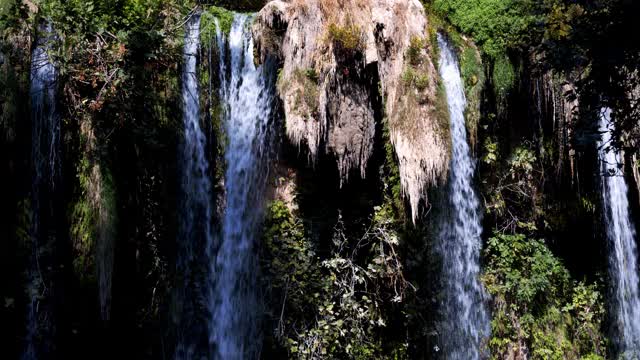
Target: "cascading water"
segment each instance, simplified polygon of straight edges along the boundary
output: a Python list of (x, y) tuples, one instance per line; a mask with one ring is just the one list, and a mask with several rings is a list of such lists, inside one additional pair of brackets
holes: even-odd
[(621, 162), (620, 155), (612, 146), (613, 123), (611, 121), (611, 109), (605, 108), (601, 110), (599, 125), (601, 134), (601, 140), (598, 145), (601, 169), (602, 193), (603, 207), (609, 251), (609, 269), (612, 282), (612, 292), (611, 301), (615, 343), (618, 351), (624, 359), (637, 359), (640, 355), (640, 299), (638, 285), (637, 251), (635, 241), (635, 232), (629, 213), (628, 190), (622, 170), (618, 166)]
[(472, 184), (476, 164), (471, 157), (467, 137), (464, 114), (466, 103), (463, 86), (455, 54), (447, 41), (442, 35), (438, 33), (438, 43), (440, 51), (439, 70), (446, 91), (451, 127), (452, 153), (449, 180), (448, 210), (441, 231), (438, 247), (443, 264), (444, 295), (442, 336), (444, 357), (451, 360), (471, 360), (483, 358), (482, 342), (489, 336), (490, 324), (484, 301), (484, 291), (479, 281), (480, 270), (479, 261), (480, 257), (482, 228), (479, 207), (479, 201)]
[[(229, 35), (228, 44), (230, 51), (230, 79), (226, 79), (227, 69), (225, 61), (220, 61), (221, 99), (225, 106), (224, 122), (228, 139), (225, 157), (227, 167), (225, 177), (226, 199), (226, 210), (223, 221), (221, 238), (211, 270), (212, 286), (209, 304), (211, 312), (210, 327), (210, 341), (214, 353), (213, 359), (258, 359), (261, 339), (258, 321), (260, 302), (256, 293), (257, 264), (256, 245), (262, 218), (262, 205), (271, 153), (269, 137), (269, 127), (273, 97), (273, 73), (270, 66), (255, 67), (253, 59), (253, 44), (250, 29), (250, 18), (246, 15), (236, 15)], [(220, 58), (224, 60), (224, 47), (220, 46)], [(219, 32), (219, 44), (222, 36)]]
[(184, 136), (182, 140), (179, 157), (181, 161), (181, 190), (182, 194), (179, 205), (178, 243), (177, 272), (179, 279), (177, 299), (179, 311), (178, 318), (178, 343), (176, 349), (176, 358), (181, 359), (193, 358), (198, 347), (198, 328), (201, 321), (198, 317), (198, 299), (205, 296), (198, 292), (201, 287), (194, 269), (201, 265), (202, 249), (212, 243), (212, 192), (208, 160), (206, 153), (206, 137), (200, 125), (200, 109), (197, 71), (197, 56), (199, 47), (200, 25), (200, 14), (193, 14), (186, 24), (182, 81), (183, 116)]
[(55, 39), (51, 23), (40, 25), (38, 37), (31, 59), (31, 90), (32, 144), (32, 164), (33, 168), (31, 206), (32, 213), (31, 227), (32, 252), (27, 273), (27, 290), (29, 299), (27, 306), (25, 349), (22, 358), (26, 360), (51, 357), (53, 349), (53, 340), (55, 329), (52, 299), (54, 290), (52, 285), (55, 273), (59, 267), (55, 265), (56, 236), (56, 194), (60, 185), (61, 174), (60, 165), (61, 150), (60, 137), (60, 118), (56, 110), (56, 69), (50, 58), (50, 51)]

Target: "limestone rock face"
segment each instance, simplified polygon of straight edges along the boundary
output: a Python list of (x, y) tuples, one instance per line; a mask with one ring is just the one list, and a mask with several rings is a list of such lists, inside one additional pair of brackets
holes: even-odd
[(421, 199), (425, 199), (426, 188), (443, 180), (446, 175), (450, 154), (448, 118), (438, 106), (437, 85), (438, 74), (431, 59), (432, 47), (429, 40), (427, 19), (422, 4), (417, 0), (276, 0), (268, 3), (257, 15), (253, 30), (257, 62), (269, 56), (277, 57), (283, 63), (278, 82), (278, 91), (284, 105), (286, 132), (289, 139), (298, 146), (307, 148), (312, 159), (324, 152), (335, 157), (342, 180), (346, 182), (351, 171), (359, 171), (364, 178), (367, 163), (373, 152), (376, 124), (376, 114), (381, 113), (386, 117), (392, 142), (398, 159), (403, 191), (410, 201), (414, 219)]

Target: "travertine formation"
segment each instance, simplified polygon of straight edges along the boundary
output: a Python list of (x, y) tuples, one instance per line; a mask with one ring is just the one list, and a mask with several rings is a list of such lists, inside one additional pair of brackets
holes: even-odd
[[(383, 111), (389, 125), (390, 138), (398, 158), (402, 187), (411, 204), (414, 220), (417, 214), (419, 201), (425, 198), (427, 187), (445, 178), (450, 156), (450, 141), (446, 110), (438, 109), (437, 82), (438, 76), (431, 59), (432, 45), (429, 40), (427, 22), (422, 4), (417, 0), (277, 0), (269, 3), (258, 13), (253, 29), (257, 61), (262, 61), (268, 56), (275, 56), (283, 63), (278, 82), (278, 91), (284, 105), (287, 135), (291, 141), (308, 150), (312, 160), (322, 151), (332, 155), (336, 158), (342, 181), (347, 181), (351, 170), (358, 170), (364, 176), (368, 160), (373, 152), (376, 124), (376, 110)], [(381, 94), (383, 102), (376, 100)], [(384, 109), (376, 109), (383, 103)]]

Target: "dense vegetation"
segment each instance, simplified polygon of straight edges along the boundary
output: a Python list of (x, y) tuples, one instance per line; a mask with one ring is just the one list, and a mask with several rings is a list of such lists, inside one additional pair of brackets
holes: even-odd
[[(181, 279), (175, 268), (178, 189), (176, 147), (181, 135), (180, 71), (185, 19), (197, 9), (203, 10), (203, 54), (215, 43), (215, 18), (228, 33), (234, 11), (257, 11), (265, 1), (110, 0), (0, 0), (0, 291), (0, 354), (13, 359), (21, 353), (27, 293), (23, 285), (30, 249), (30, 165), (29, 84), (30, 53), (41, 22), (49, 19), (58, 33), (52, 56), (59, 68), (58, 90), (62, 118), (63, 148), (64, 250), (57, 261), (66, 291), (59, 301), (59, 352), (69, 358), (161, 358), (173, 351), (177, 305), (171, 294)], [(423, 0), (433, 34), (444, 29), (457, 47), (468, 102), (467, 125), (478, 163), (477, 182), (484, 209), (483, 283), (491, 296), (492, 336), (486, 345), (494, 359), (604, 359), (613, 357), (608, 333), (606, 260), (595, 156), (595, 110), (604, 105), (613, 108), (618, 134), (626, 140), (615, 142), (629, 160), (639, 157), (638, 103), (627, 94), (637, 91), (640, 60), (640, 41), (633, 31), (640, 4), (636, 1), (512, 0)], [(432, 247), (441, 196), (435, 188), (429, 194), (433, 201), (414, 224), (408, 215), (385, 119), (379, 119), (376, 149), (365, 179), (356, 179), (342, 187), (329, 158), (309, 164), (305, 155), (284, 141), (274, 183), (292, 183), (294, 198), (277, 198), (268, 204), (260, 249), (261, 283), (265, 297), (263, 358), (413, 359), (438, 357), (438, 303), (441, 284)], [(224, 137), (216, 95), (202, 94), (210, 160), (217, 195), (222, 193)], [(540, 87), (559, 89), (570, 83), (581, 94), (575, 122), (556, 125), (556, 105), (542, 95)], [(113, 289), (108, 322), (102, 316), (97, 294), (103, 239), (112, 245)], [(327, 35), (347, 53), (361, 46), (358, 28), (331, 26)], [(429, 80), (415, 61), (404, 73), (405, 85), (422, 89)], [(209, 58), (202, 56), (200, 80), (204, 88), (215, 82)], [(311, 94), (318, 76), (309, 70), (298, 74)], [(633, 214), (638, 218), (638, 190), (630, 185)], [(434, 46), (435, 40), (414, 38), (411, 48)], [(624, 164), (629, 174), (640, 171), (639, 161)]]

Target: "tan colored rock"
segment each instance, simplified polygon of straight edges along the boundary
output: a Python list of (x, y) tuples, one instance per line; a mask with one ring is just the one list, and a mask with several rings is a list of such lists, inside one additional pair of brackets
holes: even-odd
[[(373, 151), (376, 124), (374, 99), (380, 92), (384, 99), (384, 111), (389, 125), (390, 137), (398, 158), (403, 191), (410, 201), (414, 220), (417, 214), (420, 200), (426, 198), (426, 188), (445, 179), (450, 155), (448, 121), (438, 105), (437, 82), (438, 74), (431, 60), (431, 48), (427, 31), (427, 20), (422, 4), (417, 0), (277, 0), (269, 3), (258, 13), (253, 29), (257, 59), (261, 61), (270, 55), (280, 59), (283, 65), (278, 83), (279, 94), (284, 104), (286, 132), (289, 139), (300, 147), (305, 146), (314, 160), (321, 151), (335, 156), (341, 178), (346, 181), (351, 171), (358, 170), (364, 178), (367, 163)], [(414, 49), (410, 60), (408, 52), (413, 45)]]
[(39, 8), (38, 7), (33, 1), (27, 0), (23, 0), (22, 3), (26, 6), (30, 13), (38, 13)]

